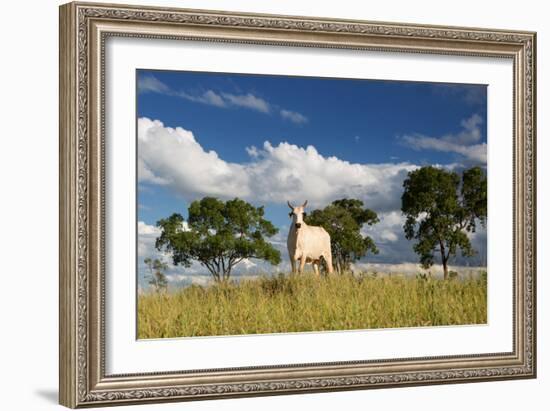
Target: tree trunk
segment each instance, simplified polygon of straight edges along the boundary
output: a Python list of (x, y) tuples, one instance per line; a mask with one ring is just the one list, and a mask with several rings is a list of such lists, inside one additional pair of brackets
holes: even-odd
[(217, 272), (215, 268), (210, 265), (203, 263), (202, 263), (210, 272), (212, 274), (213, 278), (216, 283), (219, 283), (221, 280), (219, 273), (220, 272)]
[(229, 280), (231, 272), (231, 267), (229, 267), (225, 269), (223, 275), (224, 281), (225, 281)]
[(440, 242), (440, 247), (441, 257), (443, 268), (443, 274), (444, 280), (447, 280), (448, 278), (448, 267), (447, 262), (448, 264), (448, 259), (445, 252), (445, 246), (443, 242), (441, 240)]
[(337, 262), (337, 270), (340, 275), (343, 273), (343, 261), (341, 257), (342, 256), (339, 256)]

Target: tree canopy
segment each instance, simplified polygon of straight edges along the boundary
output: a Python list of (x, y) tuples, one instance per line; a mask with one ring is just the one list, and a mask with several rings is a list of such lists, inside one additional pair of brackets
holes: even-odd
[(404, 190), (402, 197), (402, 211), (406, 217), (404, 228), (406, 238), (410, 240), (415, 239), (414, 251), (419, 255), (421, 264), (427, 268), (434, 264), (435, 257), (434, 252), (439, 252), (444, 271), (444, 278), (448, 278), (448, 261), (460, 249), (463, 256), (473, 256), (475, 252), (467, 233), (476, 231), (476, 224), (485, 225), (487, 216), (487, 179), (481, 167), (473, 167), (463, 171), (462, 176), (455, 172), (431, 166), (426, 166), (410, 172), (403, 184)]
[(354, 199), (341, 199), (333, 202), (322, 210), (315, 210), (306, 217), (306, 224), (321, 226), (330, 234), (333, 261), (336, 271), (343, 272), (350, 269), (351, 263), (358, 260), (363, 257), (369, 252), (377, 254), (378, 250), (374, 242), (371, 237), (362, 235), (361, 230), (364, 224), (373, 225), (379, 221), (376, 213), (369, 209), (364, 208), (362, 200)]
[(276, 234), (278, 230), (272, 223), (264, 218), (264, 208), (254, 206), (240, 199), (236, 198), (225, 202), (213, 197), (204, 197), (203, 199), (195, 201), (189, 206), (187, 225), (182, 215), (175, 213), (168, 218), (157, 221), (157, 225), (162, 231), (156, 242), (156, 249), (168, 251), (171, 255), (174, 264), (189, 267), (194, 259), (208, 269), (216, 281), (223, 281), (229, 279), (232, 269), (241, 261), (252, 258), (264, 260), (274, 265), (280, 264), (281, 258), (280, 253), (265, 239)]

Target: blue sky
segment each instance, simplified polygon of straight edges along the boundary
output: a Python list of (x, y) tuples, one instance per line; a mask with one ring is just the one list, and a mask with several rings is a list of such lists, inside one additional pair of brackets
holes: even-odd
[(356, 196), (384, 217), (378, 231), (391, 230), (385, 233), (368, 233), (380, 242), (387, 241), (388, 247), (371, 262), (411, 262), (410, 244), (403, 239), (398, 215), (400, 188), (407, 171), (422, 165), (433, 164), (456, 169), (486, 163), (486, 86), (453, 84), (211, 73), (137, 70), (138, 159), (138, 221), (153, 227), (157, 220), (177, 211), (185, 216), (189, 202), (206, 195), (230, 198), (238, 195), (255, 204), (266, 206), (266, 216), (278, 226), (285, 238), (288, 221), (286, 201), (303, 201), (307, 198), (314, 207), (320, 207), (341, 196)]

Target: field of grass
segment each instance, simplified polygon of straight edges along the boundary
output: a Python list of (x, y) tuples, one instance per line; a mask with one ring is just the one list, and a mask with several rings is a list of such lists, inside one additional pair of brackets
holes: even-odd
[(284, 275), (203, 286), (194, 285), (177, 290), (161, 293), (150, 292), (138, 295), (138, 338), (156, 338), (317, 331), (450, 325), (483, 324), (487, 322), (487, 296), (486, 275), (478, 278), (444, 280), (424, 277), (384, 276), (378, 277), (370, 275), (353, 276), (349, 274), (316, 278), (313, 274)]

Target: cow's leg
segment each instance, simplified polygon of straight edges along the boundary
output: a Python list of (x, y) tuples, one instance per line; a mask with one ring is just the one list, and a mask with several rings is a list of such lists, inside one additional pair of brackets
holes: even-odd
[(291, 268), (291, 273), (294, 274), (296, 273), (296, 260), (292, 257), (290, 258)]
[(306, 261), (306, 259), (303, 255), (300, 259), (299, 273), (301, 274), (303, 273)]
[(325, 260), (327, 266), (327, 270), (329, 274), (331, 274), (333, 273), (332, 256), (330, 253), (329, 254), (325, 254), (323, 257)]
[(313, 268), (314, 272), (318, 278), (319, 276), (319, 260), (314, 260), (312, 264), (313, 264)]

